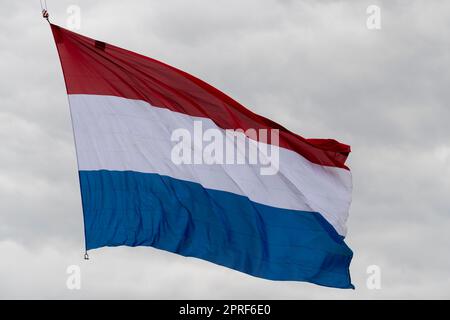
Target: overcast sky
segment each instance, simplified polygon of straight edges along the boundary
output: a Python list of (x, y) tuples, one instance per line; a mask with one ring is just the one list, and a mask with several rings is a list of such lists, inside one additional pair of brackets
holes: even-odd
[[(357, 290), (332, 289), (300, 282), (275, 282), (256, 278), (197, 259), (183, 257), (151, 248), (106, 248), (90, 251), (90, 261), (83, 261), (83, 228), (76, 160), (67, 99), (60, 65), (50, 29), (40, 15), (39, 0), (1, 1), (0, 29), (0, 298), (252, 298), (256, 299), (345, 298), (450, 298), (450, 1), (364, 1), (237, 0), (95, 1), (47, 1), (52, 21), (66, 28), (69, 5), (81, 7), (81, 33), (161, 60), (195, 75), (224, 91), (252, 110), (280, 123), (304, 137), (335, 138), (352, 146), (349, 164), (353, 173), (354, 189), (346, 243), (355, 251), (350, 273)], [(80, 265), (82, 274), (81, 290), (68, 290), (66, 268), (71, 264)], [(381, 7), (381, 30), (368, 30), (366, 9), (371, 3)], [(381, 290), (369, 290), (366, 285), (368, 265), (378, 265), (381, 269)]]

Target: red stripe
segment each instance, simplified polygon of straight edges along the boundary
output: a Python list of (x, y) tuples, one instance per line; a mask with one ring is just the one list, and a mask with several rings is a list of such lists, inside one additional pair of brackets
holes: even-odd
[(194, 76), (158, 61), (127, 50), (86, 37), (52, 24), (51, 26), (59, 54), (64, 74), (68, 94), (86, 94), (109, 95), (146, 101), (153, 106), (165, 108), (193, 116), (209, 118), (223, 129), (279, 129), (280, 147), (286, 148), (298, 153), (310, 161), (320, 165), (346, 168), (345, 161), (350, 151), (350, 146), (343, 144), (331, 139), (306, 139), (290, 131), (276, 123), (252, 112), (225, 94)]

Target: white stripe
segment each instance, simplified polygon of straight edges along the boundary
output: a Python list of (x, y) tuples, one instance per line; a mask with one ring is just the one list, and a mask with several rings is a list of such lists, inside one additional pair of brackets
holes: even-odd
[(283, 148), (279, 149), (279, 172), (275, 175), (260, 176), (259, 165), (224, 165), (190, 164), (176, 165), (171, 161), (171, 151), (175, 143), (170, 140), (173, 130), (181, 128), (188, 129), (193, 136), (193, 120), (202, 121), (203, 130), (211, 128), (219, 129), (213, 121), (207, 118), (194, 117), (162, 108), (154, 107), (143, 101), (110, 96), (88, 95), (69, 95), (69, 99), (76, 142), (79, 170), (128, 170), (145, 173), (155, 173), (183, 180), (200, 183), (205, 188), (225, 191), (246, 196), (253, 201), (275, 207), (298, 210), (320, 212), (340, 234), (345, 235), (352, 185), (350, 172), (344, 169), (317, 165), (312, 163), (293, 151)]

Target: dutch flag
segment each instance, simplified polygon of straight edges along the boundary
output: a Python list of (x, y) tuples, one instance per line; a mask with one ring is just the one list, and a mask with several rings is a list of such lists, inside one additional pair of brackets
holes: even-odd
[(148, 57), (80, 35), (52, 24), (52, 30), (61, 62), (69, 100), (77, 154), (87, 250), (108, 246), (149, 246), (183, 255), (202, 259), (258, 277), (274, 280), (306, 281), (321, 285), (342, 288), (354, 288), (350, 280), (349, 267), (353, 253), (344, 241), (352, 187), (351, 173), (345, 162), (350, 150), (349, 146), (330, 139), (306, 139), (270, 120), (254, 113), (212, 86), (187, 73)]

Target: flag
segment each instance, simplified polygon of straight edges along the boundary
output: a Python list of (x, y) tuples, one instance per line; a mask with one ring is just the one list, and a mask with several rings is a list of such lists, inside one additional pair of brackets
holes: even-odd
[(349, 267), (353, 253), (344, 241), (352, 187), (351, 173), (345, 163), (351, 147), (331, 139), (305, 139), (273, 121), (254, 113), (214, 87), (187, 73), (154, 59), (81, 35), (52, 24), (52, 30), (62, 67), (69, 101), (77, 156), (87, 250), (108, 246), (148, 246), (186, 256), (198, 258), (261, 278), (276, 280), (304, 281), (337, 288), (354, 288), (350, 280)]

